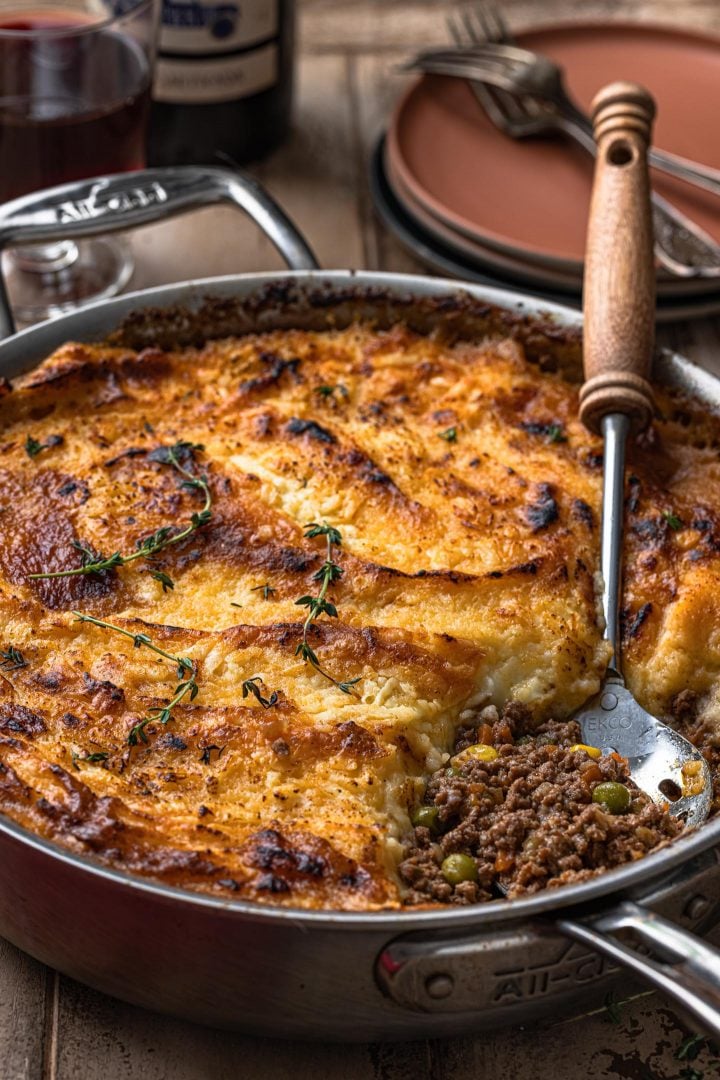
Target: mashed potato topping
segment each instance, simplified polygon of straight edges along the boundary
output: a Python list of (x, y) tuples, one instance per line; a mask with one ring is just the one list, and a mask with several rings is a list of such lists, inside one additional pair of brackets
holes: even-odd
[[(408, 813), (429, 774), (446, 761), (457, 730), (487, 704), (521, 703), (540, 722), (568, 717), (597, 689), (606, 661), (596, 590), (602, 446), (578, 423), (576, 385), (527, 361), (521, 345), (509, 337), (461, 343), (360, 323), (343, 330), (267, 332), (170, 351), (68, 344), (0, 399), (0, 650), (0, 809), (31, 830), (115, 866), (196, 890), (300, 906), (373, 909), (403, 902), (396, 865), (409, 831)], [(648, 709), (666, 716), (680, 691), (695, 693), (706, 725), (715, 724), (720, 645), (720, 424), (686, 399), (661, 393), (659, 418), (650, 436), (630, 450), (624, 627), (627, 674), (632, 689)], [(95, 573), (41, 579), (28, 575), (76, 569), (93, 554), (134, 553), (142, 540), (165, 526), (179, 533), (203, 501), (157, 451), (183, 442), (201, 446), (185, 462), (195, 476), (205, 475), (212, 495), (211, 520), (156, 555)], [(346, 694), (296, 652), (307, 610), (295, 601), (316, 594), (326, 551), (323, 537), (306, 536), (308, 522), (330, 523), (343, 538), (333, 555), (342, 573), (327, 592), (338, 613), (318, 615), (306, 637), (325, 671), (338, 680), (358, 680)], [(191, 660), (199, 691), (145, 728), (147, 741), (128, 742), (134, 725), (172, 700), (178, 681), (173, 662), (111, 630), (75, 620), (74, 610), (150, 638), (162, 651)], [(255, 677), (264, 702), (241, 688)]]

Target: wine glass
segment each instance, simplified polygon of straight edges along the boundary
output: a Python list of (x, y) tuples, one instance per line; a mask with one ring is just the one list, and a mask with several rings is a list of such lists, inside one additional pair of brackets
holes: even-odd
[[(80, 179), (139, 169), (145, 165), (145, 140), (161, 0), (41, 0), (37, 3), (0, 0), (0, 204), (45, 187)], [(116, 294), (127, 284), (134, 266), (126, 244), (114, 238), (102, 237), (81, 241), (37, 244), (12, 250), (3, 256), (3, 270), (17, 320), (30, 323), (62, 313), (83, 303)]]

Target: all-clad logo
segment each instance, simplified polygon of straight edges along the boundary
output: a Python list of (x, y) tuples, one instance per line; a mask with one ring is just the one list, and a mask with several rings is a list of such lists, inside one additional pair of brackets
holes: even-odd
[(108, 213), (121, 213), (141, 209), (166, 202), (169, 196), (161, 184), (154, 182), (145, 188), (138, 187), (118, 192), (107, 192), (103, 184), (98, 185), (92, 189), (90, 195), (85, 199), (63, 203), (58, 209), (58, 222), (63, 223), (94, 219)]
[(224, 3), (210, 4), (193, 1), (187, 3), (180, 0), (163, 0), (163, 26), (186, 29), (207, 29), (212, 37), (221, 40), (232, 36), (241, 13), (240, 7), (234, 3)]
[(495, 981), (490, 1000), (494, 1002), (506, 1004), (551, 993), (555, 991), (592, 982), (617, 969), (615, 964), (594, 952), (587, 952), (580, 944), (570, 942), (562, 951), (556, 960), (507, 968), (494, 972)]

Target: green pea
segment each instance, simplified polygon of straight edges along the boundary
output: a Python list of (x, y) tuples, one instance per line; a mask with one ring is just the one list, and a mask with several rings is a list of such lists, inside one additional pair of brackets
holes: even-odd
[(420, 805), (413, 810), (411, 816), (411, 821), (414, 827), (420, 826), (425, 827), (435, 834), (439, 833), (439, 810), (436, 806)]
[(444, 859), (441, 865), (441, 870), (444, 877), (450, 884), (455, 885), (465, 881), (476, 881), (478, 877), (477, 866), (474, 859), (468, 855), (456, 853), (448, 856)]
[(629, 790), (624, 784), (617, 782), (602, 782), (595, 787), (592, 796), (593, 802), (602, 805), (604, 809), (613, 814), (623, 813), (628, 809), (631, 799), (631, 794)]

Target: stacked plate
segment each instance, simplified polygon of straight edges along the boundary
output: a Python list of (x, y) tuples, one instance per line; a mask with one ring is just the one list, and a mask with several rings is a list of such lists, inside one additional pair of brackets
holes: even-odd
[[(592, 161), (585, 151), (560, 137), (515, 141), (496, 130), (464, 81), (428, 75), (412, 85), (395, 110), (387, 135), (380, 141), (373, 156), (371, 181), (375, 203), (384, 221), (410, 251), (433, 268), (466, 279), (513, 287), (567, 303), (580, 303), (584, 238), (592, 179)], [(564, 68), (570, 93), (586, 110), (598, 88), (613, 79), (629, 78), (648, 86), (658, 101), (657, 146), (720, 169), (720, 130), (716, 116), (717, 88), (720, 83), (720, 41), (711, 37), (641, 24), (575, 24), (528, 31), (519, 38), (520, 45), (550, 57)], [(657, 271), (658, 318), (666, 321), (720, 312), (720, 279), (676, 279), (664, 271)], [(652, 186), (720, 243), (720, 198), (654, 171)]]

